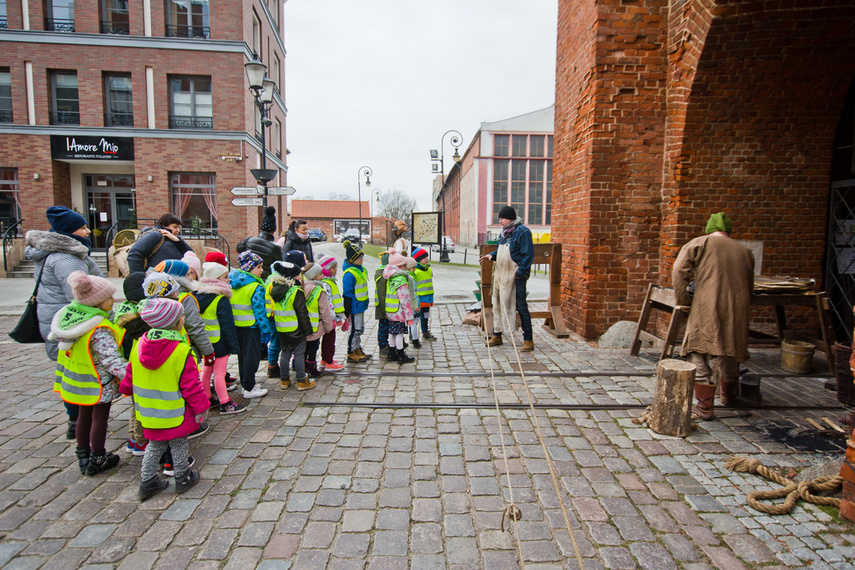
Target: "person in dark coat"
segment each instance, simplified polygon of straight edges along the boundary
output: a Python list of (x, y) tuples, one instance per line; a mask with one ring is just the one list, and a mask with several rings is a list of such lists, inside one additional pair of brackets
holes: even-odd
[(281, 248), (274, 243), (274, 234), (277, 228), (275, 215), (276, 211), (274, 207), (270, 206), (265, 211), (265, 215), (262, 220), (258, 236), (253, 236), (245, 238), (238, 243), (236, 247), (237, 254), (248, 250), (256, 254), (262, 258), (263, 271), (261, 276), (262, 280), (266, 280), (271, 271), (270, 267), (273, 262), (283, 260), (283, 252)]
[(139, 238), (133, 244), (128, 252), (127, 260), (130, 272), (145, 272), (148, 268), (152, 268), (162, 261), (170, 259), (181, 260), (186, 252), (191, 251), (191, 247), (182, 239), (178, 235), (181, 229), (182, 223), (180, 218), (173, 214), (169, 213), (161, 216), (156, 222), (153, 228), (144, 228)]
[(284, 255), (293, 250), (297, 250), (302, 251), (305, 255), (307, 262), (314, 262), (314, 258), (312, 249), (311, 240), (308, 234), (307, 220), (298, 219), (292, 221), (286, 233), (286, 240), (282, 250)]

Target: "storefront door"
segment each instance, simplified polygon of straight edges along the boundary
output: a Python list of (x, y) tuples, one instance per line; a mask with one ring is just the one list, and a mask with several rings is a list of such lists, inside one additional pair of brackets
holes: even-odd
[(136, 228), (136, 219), (134, 185), (134, 175), (125, 175), (98, 174), (100, 175), (85, 175), (85, 185), (86, 189), (89, 226), (92, 232), (91, 238), (93, 250), (107, 250), (111, 244), (107, 242), (113, 238), (119, 229)]

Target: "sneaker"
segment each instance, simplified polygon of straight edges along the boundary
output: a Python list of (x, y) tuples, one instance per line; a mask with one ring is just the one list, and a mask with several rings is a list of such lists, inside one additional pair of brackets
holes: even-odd
[(248, 391), (244, 389), (242, 392), (243, 397), (247, 399), (257, 398), (265, 396), (269, 391), (257, 384), (252, 390)]
[(220, 405), (219, 399), (212, 396), (209, 400), (209, 409), (215, 408), (216, 407)]
[(148, 443), (141, 445), (135, 443), (134, 446), (132, 453), (133, 456), (144, 456)]
[[(174, 476), (174, 470), (172, 464), (168, 463), (163, 465), (163, 474), (168, 477)], [(188, 463), (187, 470), (189, 471), (191, 467), (195, 464), (195, 460), (193, 456), (188, 456)]]
[(196, 470), (192, 470), (188, 468), (180, 477), (176, 478), (175, 485), (176, 493), (181, 494), (185, 492), (198, 483), (200, 479), (200, 473)]
[(156, 475), (149, 480), (140, 483), (139, 492), (139, 497), (141, 501), (144, 501), (167, 488), (169, 484), (168, 480), (160, 479), (158, 475)]
[(192, 433), (188, 437), (188, 439), (193, 439), (201, 436), (208, 432), (210, 428), (208, 422), (202, 422), (200, 426)]
[(237, 414), (246, 411), (246, 406), (237, 404), (232, 401), (226, 403), (219, 406), (219, 410), (222, 415)]
[(126, 451), (129, 453), (133, 453), (134, 450), (136, 445), (135, 441), (131, 439), (128, 439), (127, 442), (126, 447)]
[(120, 463), (120, 456), (110, 453), (105, 453), (103, 454), (94, 454), (90, 455), (88, 465), (84, 474), (88, 476), (93, 476), (110, 469), (114, 468)]
[(330, 363), (322, 362), (325, 371), (326, 370), (340, 370), (344, 368), (343, 364), (339, 362), (334, 360), (334, 361)]
[(231, 392), (232, 391), (236, 390), (238, 387), (238, 383), (235, 381), (231, 382), (233, 383), (227, 384), (227, 391)]

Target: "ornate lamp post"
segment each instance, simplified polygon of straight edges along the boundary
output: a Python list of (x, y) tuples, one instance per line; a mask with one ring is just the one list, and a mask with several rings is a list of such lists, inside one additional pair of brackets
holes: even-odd
[[(362, 238), (362, 226), (361, 193), (361, 179), (364, 173), (365, 179), (365, 186), (369, 188), (371, 184), (370, 180), (370, 176), (373, 175), (373, 170), (368, 166), (362, 166), (358, 171), (358, 198), (359, 222), (360, 242)], [(369, 239), (370, 237), (370, 231), (369, 233)]]
[(441, 193), (443, 201), (442, 214), (442, 229), (440, 262), (450, 262), (445, 242), (447, 210), (446, 207), (446, 181), (444, 169), (444, 143), (446, 135), (451, 134), (450, 142), (454, 149), (453, 159), (457, 164), (461, 159), (458, 150), (462, 142), (462, 136), (460, 132), (456, 130), (448, 130), (442, 135), (441, 140), (440, 151), (433, 149), (430, 152), (432, 161), (439, 162), (442, 179)]
[(278, 169), (266, 169), (266, 143), (265, 128), (273, 124), (268, 115), (268, 111), (272, 103), (274, 92), (275, 82), (266, 75), (267, 66), (259, 60), (257, 54), (253, 54), (253, 59), (245, 64), (245, 69), (249, 84), (249, 89), (253, 95), (260, 115), (261, 125), (261, 141), (262, 145), (261, 160), (261, 168), (250, 170), (258, 183), (263, 185), (264, 189), (262, 208), (267, 208), (268, 190), (268, 183), (275, 178), (278, 173)]
[(379, 188), (375, 188), (371, 193), (372, 201), (371, 201), (373, 213), (372, 214), (372, 218), (377, 216), (377, 207), (379, 206), (381, 191)]

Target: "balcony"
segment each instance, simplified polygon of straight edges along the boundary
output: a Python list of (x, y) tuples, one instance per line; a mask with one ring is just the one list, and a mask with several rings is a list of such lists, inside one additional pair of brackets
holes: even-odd
[(169, 37), (189, 38), (204, 39), (210, 39), (210, 27), (206, 26), (176, 25), (166, 25), (166, 36)]
[(13, 123), (13, 114), (11, 110), (0, 110), (0, 123)]
[(212, 117), (174, 116), (176, 115), (170, 115), (169, 120), (169, 129), (213, 129), (213, 122)]
[(80, 125), (80, 113), (72, 111), (62, 111), (58, 112), (54, 112), (50, 113), (50, 123), (53, 125)]
[(100, 26), (102, 34), (108, 34), (129, 35), (130, 31), (130, 27), (128, 22), (115, 22), (101, 21)]
[(45, 31), (66, 32), (74, 32), (75, 30), (74, 19), (65, 19), (45, 18)]
[(104, 118), (104, 123), (105, 127), (133, 127), (133, 113), (123, 113), (114, 112), (110, 113), (105, 113)]

